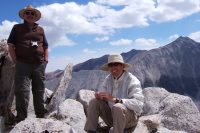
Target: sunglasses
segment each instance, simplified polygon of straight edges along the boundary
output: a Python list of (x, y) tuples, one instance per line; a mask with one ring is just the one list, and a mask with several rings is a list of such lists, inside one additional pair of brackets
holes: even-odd
[(122, 65), (122, 63), (109, 63), (108, 66), (109, 67)]
[(30, 15), (35, 16), (35, 12), (27, 12), (29, 11), (25, 12), (25, 15)]

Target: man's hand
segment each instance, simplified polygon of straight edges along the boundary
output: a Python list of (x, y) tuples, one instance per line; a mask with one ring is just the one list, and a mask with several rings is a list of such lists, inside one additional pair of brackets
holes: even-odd
[(99, 94), (99, 92), (95, 92), (94, 97), (95, 95), (95, 98), (102, 100), (102, 99)]
[(98, 92), (100, 93), (95, 93), (95, 97), (102, 100), (107, 100), (108, 101), (115, 102), (116, 100), (116, 98), (112, 96), (109, 92)]

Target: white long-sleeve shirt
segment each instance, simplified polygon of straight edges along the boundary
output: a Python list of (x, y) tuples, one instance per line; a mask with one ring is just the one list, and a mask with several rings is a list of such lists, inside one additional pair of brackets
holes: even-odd
[[(125, 71), (124, 72), (120, 78), (118, 79), (114, 79), (114, 77), (110, 74), (108, 75), (104, 81), (103, 86), (100, 91), (103, 92), (109, 92), (112, 96), (117, 98), (122, 99), (123, 103), (128, 109), (133, 110), (139, 115), (141, 114), (144, 102), (144, 97), (142, 93), (142, 90), (141, 85), (139, 80), (129, 72)], [(109, 106), (112, 107), (115, 103), (113, 102), (108, 101)]]

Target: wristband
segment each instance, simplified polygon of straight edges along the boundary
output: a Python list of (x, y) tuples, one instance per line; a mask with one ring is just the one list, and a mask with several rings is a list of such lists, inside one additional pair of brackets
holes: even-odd
[(14, 62), (15, 62), (18, 60), (16, 59), (11, 60)]
[(116, 102), (114, 103), (118, 103), (119, 101), (118, 97), (117, 99), (116, 97)]

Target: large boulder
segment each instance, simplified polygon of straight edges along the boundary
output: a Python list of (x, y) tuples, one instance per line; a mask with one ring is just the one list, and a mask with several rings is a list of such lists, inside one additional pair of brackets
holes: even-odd
[(7, 40), (5, 39), (0, 41), (0, 116), (4, 116), (5, 118), (5, 123), (11, 124), (14, 116), (11, 111), (12, 111), (11, 106), (12, 108), (12, 102), (14, 98), (14, 81), (15, 71), (14, 69), (12, 60), (9, 54), (8, 49)]
[(94, 91), (88, 90), (80, 90), (77, 97), (77, 101), (79, 101), (83, 106), (84, 107), (84, 111), (87, 117), (87, 111), (86, 111), (88, 107), (89, 103), (89, 102), (93, 97), (94, 99)]
[(148, 88), (143, 90), (143, 94), (145, 97), (143, 111), (143, 115), (147, 115), (158, 114), (160, 110), (159, 111), (160, 107), (160, 104), (162, 100), (166, 98), (166, 97), (170, 95), (170, 93), (166, 90), (162, 88)]
[(79, 102), (75, 100), (71, 99), (68, 99), (66, 100), (60, 105), (58, 109), (56, 118), (59, 120), (64, 122), (72, 127), (76, 132), (80, 133), (84, 133), (85, 131), (84, 132), (84, 127), (86, 119), (86, 117), (84, 113), (83, 105)]
[(11, 133), (23, 133), (21, 132), (26, 133), (54, 133), (52, 132), (59, 133), (57, 132), (62, 133), (77, 133), (77, 132), (73, 130), (70, 126), (65, 123), (64, 122), (52, 119), (46, 119), (32, 118), (28, 118), (23, 121), (17, 124), (10, 132)]
[(200, 124), (199, 126), (200, 120), (200, 115), (199, 111), (193, 102), (192, 99), (187, 96), (179, 95), (180, 94), (170, 93), (168, 92), (163, 88), (154, 87), (144, 88), (143, 93), (145, 98), (144, 111), (142, 115), (147, 115), (160, 114), (161, 116), (161, 125), (171, 130), (182, 130), (191, 133), (199, 133), (200, 131)]
[(182, 131), (170, 130), (164, 127), (160, 126), (161, 124), (161, 115), (157, 114), (154, 115), (145, 116), (141, 116), (139, 119), (139, 121), (134, 131), (132, 132), (135, 133), (186, 133), (188, 132)]

